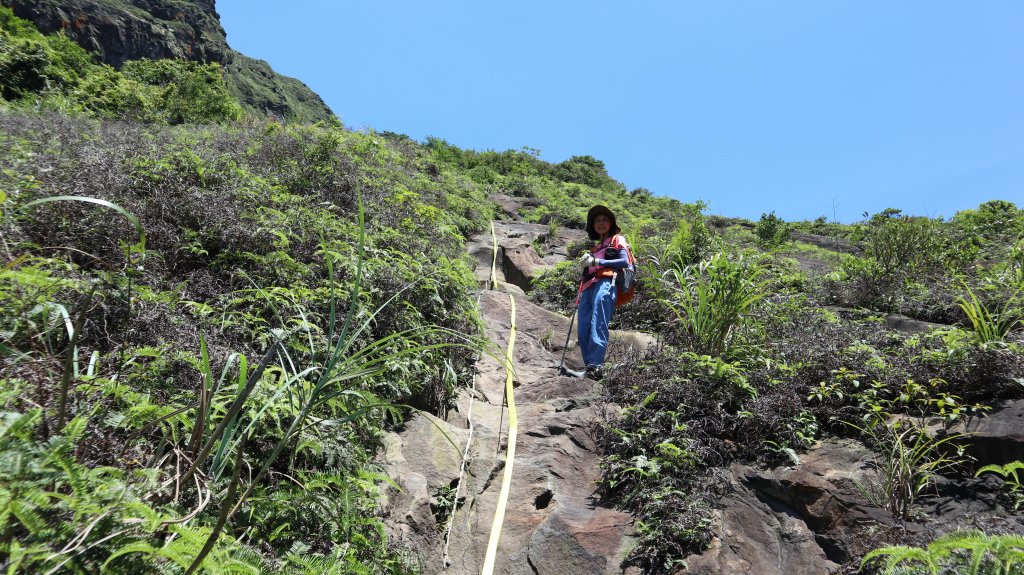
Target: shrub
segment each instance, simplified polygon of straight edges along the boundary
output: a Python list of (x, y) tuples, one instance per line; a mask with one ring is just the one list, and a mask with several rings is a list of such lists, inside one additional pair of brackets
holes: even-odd
[(154, 88), (149, 96), (153, 103), (152, 120), (175, 124), (190, 123), (205, 124), (239, 119), (242, 113), (241, 106), (229, 92), (224, 82), (222, 67), (215, 63), (203, 64), (188, 61), (168, 60), (137, 60), (126, 63), (122, 71), (126, 78), (143, 86)]
[(573, 156), (567, 160), (555, 166), (552, 173), (554, 177), (563, 181), (582, 184), (598, 189), (615, 190), (623, 189), (622, 185), (609, 176), (603, 162), (591, 156)]
[(768, 249), (776, 248), (786, 243), (789, 239), (791, 232), (791, 227), (782, 219), (775, 215), (774, 210), (769, 214), (762, 213), (760, 220), (755, 225), (755, 233), (761, 246)]
[(919, 217), (901, 217), (887, 219), (878, 224), (869, 233), (866, 249), (866, 254), (877, 264), (877, 273), (884, 278), (890, 278), (900, 274), (906, 275), (929, 274), (940, 272), (944, 269), (944, 242), (935, 220)]
[(90, 115), (174, 124), (232, 121), (241, 118), (241, 106), (228, 92), (220, 65), (171, 60), (141, 60), (126, 63), (122, 73), (93, 61), (93, 56), (62, 34), (44, 36), (30, 23), (15, 17), (9, 8), (0, 7), (0, 96), (7, 100), (22, 100), (67, 112), (84, 112)]
[[(98, 492), (120, 489), (128, 506), (105, 515), (109, 502), (69, 496), (64, 483), (54, 483), (66, 508), (49, 501), (45, 531), (13, 533), (15, 552), (29, 549), (39, 561), (23, 559), (23, 569), (34, 572), (54, 554), (53, 541), (70, 542), (100, 516), (84, 547), (127, 527), (131, 530), (77, 560), (83, 571), (99, 572), (104, 561), (119, 572), (144, 572), (152, 563), (183, 572), (218, 531), (217, 518), (252, 487), (238, 520), (227, 522), (206, 560), (234, 568), (233, 559), (275, 563), (332, 562), (338, 571), (407, 572), (379, 534), (380, 522), (372, 513), (377, 479), (367, 475), (369, 462), (385, 428), (400, 414), (386, 405), (410, 402), (444, 411), (477, 354), (454, 349), (479, 329), (470, 292), (475, 283), (464, 259), (459, 227), (473, 228), (461, 211), (435, 208), (484, 203), (484, 191), (444, 170), (439, 181), (431, 180), (373, 135), (347, 133), (335, 128), (246, 124), (230, 127), (170, 127), (86, 121), (56, 114), (0, 114), (0, 186), (7, 264), (0, 267), (0, 410), (27, 414), (36, 404), (44, 406), (31, 435), (57, 437), (64, 389), (69, 420), (86, 420), (88, 430), (69, 453), (78, 466), (119, 481), (96, 484)], [(136, 215), (147, 233), (144, 259), (130, 249), (137, 234), (131, 221), (81, 202), (26, 204), (72, 186), (82, 194), (110, 199)], [(198, 506), (194, 481), (184, 481), (177, 503), (167, 489), (195, 462), (202, 487), (215, 495), (187, 532), (153, 524), (180, 517)], [(357, 265), (360, 233), (354, 181), (362, 183), (371, 216), (366, 227), (364, 266)], [(325, 351), (329, 339), (337, 343), (349, 312), (355, 317), (334, 362)], [(441, 325), (426, 348), (413, 336), (428, 325)], [(263, 542), (258, 550), (236, 541), (245, 531)], [(77, 339), (67, 338), (64, 315), (80, 326)], [(350, 287), (361, 274), (362, 287), (354, 298), (340, 301)], [(432, 235), (414, 233), (420, 220), (433, 222)], [(2, 485), (26, 494), (28, 485), (0, 478)], [(243, 467), (257, 470), (245, 481), (231, 476)], [(270, 357), (275, 363), (260, 368), (253, 357)], [(372, 314), (397, 293), (402, 297)], [(133, 550), (112, 557), (125, 544)]]

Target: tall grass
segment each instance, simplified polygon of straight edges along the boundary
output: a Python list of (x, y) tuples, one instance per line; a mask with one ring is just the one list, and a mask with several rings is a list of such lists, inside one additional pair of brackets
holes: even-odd
[(759, 281), (760, 271), (741, 260), (733, 260), (720, 252), (709, 260), (682, 270), (675, 269), (669, 270), (677, 285), (676, 297), (664, 301), (671, 308), (698, 353), (718, 356), (727, 351), (733, 332), (742, 324), (744, 317), (756, 303), (765, 297), (764, 283)]
[(863, 427), (847, 422), (843, 422), (867, 435), (876, 450), (882, 455), (878, 467), (878, 484), (872, 486), (858, 485), (868, 500), (883, 507), (900, 519), (911, 519), (916, 500), (940, 473), (952, 470), (961, 464), (965, 458), (962, 447), (954, 442), (965, 438), (966, 434), (953, 434), (940, 438), (931, 437), (926, 427), (902, 421), (871, 424)]
[(1020, 289), (1007, 298), (999, 309), (992, 311), (980, 300), (966, 283), (961, 283), (968, 297), (960, 297), (958, 301), (959, 307), (966, 315), (972, 326), (975, 339), (978, 343), (984, 344), (994, 342), (1003, 341), (1012, 330), (1024, 321), (1024, 310), (1020, 309)]

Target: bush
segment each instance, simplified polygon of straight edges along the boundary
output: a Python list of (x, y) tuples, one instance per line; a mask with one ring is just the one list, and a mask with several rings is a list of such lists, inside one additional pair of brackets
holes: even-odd
[[(111, 569), (134, 573), (157, 567), (184, 570), (210, 537), (221, 505), (236, 505), (228, 486), (252, 487), (252, 496), (217, 541), (206, 564), (270, 565), (287, 573), (293, 560), (385, 573), (408, 572), (380, 535), (380, 522), (372, 513), (378, 479), (370, 474), (369, 463), (384, 430), (401, 415), (387, 405), (401, 401), (444, 412), (475, 359), (475, 350), (456, 346), (480, 329), (470, 292), (475, 285), (459, 230), (481, 227), (465, 214), (466, 206), (486, 206), (485, 191), (444, 169), (436, 180), (420, 173), (411, 159), (372, 136), (327, 127), (256, 124), (175, 127), (89, 121), (49, 114), (0, 113), (0, 220), (9, 262), (0, 268), (0, 411), (25, 414), (42, 405), (29, 432), (33, 437), (60, 436), (59, 399), (66, 388), (69, 419), (81, 418), (89, 428), (68, 455), (97, 481), (97, 496), (121, 489), (120, 506), (110, 512), (110, 501), (73, 494), (50, 477), (23, 479), (47, 485), (32, 497), (46, 498), (42, 528), (11, 532), (15, 550), (33, 553), (28, 571), (47, 570), (63, 559), (52, 545), (89, 532), (85, 546), (126, 527), (122, 519), (148, 518), (78, 560), (83, 571), (97, 572), (109, 558)], [(182, 533), (156, 524), (185, 515), (198, 504), (191, 489), (173, 504), (165, 489), (195, 461), (202, 461), (201, 483), (214, 499)], [(145, 253), (128, 249), (138, 236), (130, 220), (82, 201), (25, 205), (67, 190), (115, 202), (139, 218), (147, 234)], [(326, 362), (325, 342), (340, 331), (349, 311), (359, 317), (339, 358), (374, 352), (382, 361), (368, 371)], [(361, 289), (350, 299), (361, 239), (356, 198), (361, 191), (369, 211)], [(215, 431), (247, 383), (246, 372), (254, 382), (232, 433)], [(318, 390), (317, 374), (339, 375), (359, 375)], [(28, 494), (29, 484), (0, 477), (1, 488)], [(281, 351), (280, 365), (256, 366), (268, 349)], [(237, 481), (229, 477), (242, 466), (267, 470)], [(82, 326), (70, 342), (61, 310)], [(259, 550), (237, 542), (244, 532), (262, 541)], [(223, 446), (197, 458), (198, 447), (219, 445)], [(431, 347), (419, 349), (427, 325)], [(432, 222), (431, 234), (418, 233), (423, 221)], [(47, 490), (59, 490), (62, 504), (56, 504)], [(402, 295), (374, 315), (370, 313), (398, 294)], [(64, 358), (81, 358), (67, 370)], [(0, 451), (9, 448), (0, 429)], [(87, 522), (103, 517), (90, 533)], [(278, 457), (287, 442), (290, 457)], [(20, 446), (33, 451), (49, 444)], [(132, 550), (113, 557), (125, 544)], [(238, 448), (245, 430), (247, 448)]]
[(129, 80), (150, 88), (148, 99), (153, 101), (150, 121), (159, 121), (174, 125), (186, 123), (206, 124), (240, 119), (242, 113), (241, 106), (229, 92), (224, 82), (223, 69), (217, 63), (205, 64), (174, 60), (139, 60), (126, 63), (121, 73)]
[(788, 242), (791, 232), (790, 226), (783, 220), (777, 216), (774, 211), (769, 214), (762, 213), (761, 217), (755, 226), (755, 233), (761, 246), (768, 249), (776, 248)]
[(945, 268), (945, 242), (939, 230), (938, 222), (927, 218), (900, 217), (888, 219), (879, 224), (869, 232), (865, 254), (875, 262), (877, 275), (882, 278), (893, 278), (897, 276), (915, 276), (941, 273)]
[(603, 162), (591, 156), (573, 156), (567, 160), (555, 166), (552, 175), (561, 181), (583, 184), (594, 188), (608, 190), (624, 190), (623, 186), (609, 176)]
[(696, 264), (709, 255), (713, 242), (713, 237), (703, 214), (704, 204), (699, 203), (685, 206), (683, 216), (679, 219), (674, 232), (668, 245), (667, 253), (662, 257), (662, 265), (681, 270), (688, 265)]

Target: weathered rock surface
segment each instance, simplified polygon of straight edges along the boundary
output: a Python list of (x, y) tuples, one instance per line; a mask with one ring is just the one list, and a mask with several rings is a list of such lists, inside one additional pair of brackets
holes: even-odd
[[(535, 278), (539, 273), (564, 260), (568, 256), (567, 247), (570, 243), (586, 238), (585, 232), (566, 228), (557, 228), (553, 237), (550, 228), (546, 225), (515, 222), (494, 222), (495, 234), (498, 240), (498, 258), (495, 266), (498, 281), (510, 283), (525, 291), (529, 291)], [(469, 252), (477, 259), (476, 275), (482, 286), (486, 284), (491, 274), (493, 254), (493, 238), (489, 229), (469, 240), (468, 245)], [(542, 244), (545, 248), (544, 258), (536, 252), (535, 243)]]
[(716, 538), (710, 550), (687, 559), (690, 573), (715, 574), (742, 573), (830, 573), (853, 558), (882, 545), (893, 544), (892, 536), (907, 544), (923, 545), (942, 533), (965, 528), (978, 528), (991, 532), (1024, 532), (1018, 516), (998, 503), (999, 482), (992, 477), (954, 480), (938, 477), (935, 486), (921, 495), (915, 506), (929, 517), (926, 522), (900, 522), (890, 512), (867, 501), (861, 490), (876, 485), (878, 456), (857, 441), (846, 439), (833, 439), (819, 443), (802, 456), (800, 464), (765, 470), (733, 464), (726, 475), (732, 490), (721, 502), (722, 509), (716, 513)]
[(891, 519), (885, 511), (867, 504), (854, 487), (853, 481), (863, 481), (870, 472), (870, 452), (856, 441), (839, 440), (821, 443), (802, 456), (798, 466), (763, 470), (736, 464), (730, 467), (726, 476), (731, 491), (720, 501), (721, 509), (716, 512), (715, 539), (708, 551), (687, 557), (688, 573), (707, 575), (724, 575), (734, 573), (782, 574), (835, 572), (850, 556), (848, 538), (855, 537), (859, 525), (869, 522), (887, 522)]
[(276, 74), (266, 62), (249, 58), (231, 49), (212, 0), (1, 0), (2, 4), (13, 9), (17, 16), (33, 21), (44, 33), (63, 32), (81, 46), (98, 54), (103, 62), (118, 68), (129, 60), (167, 58), (219, 63), (226, 69), (226, 84), (240, 100), (251, 109), (284, 120), (309, 122), (331, 119), (334, 115), (321, 98), (300, 81)]
[[(920, 320), (899, 314), (891, 313), (893, 314), (886, 314), (882, 319), (887, 329), (903, 333), (910, 334), (926, 333), (932, 329), (947, 328), (947, 325)], [(845, 319), (851, 319), (855, 320), (878, 315), (869, 311), (840, 306), (825, 306), (825, 308)]]
[[(554, 370), (559, 357), (542, 346), (541, 337), (568, 321), (517, 296), (517, 338), (514, 355), (519, 431), (513, 479), (498, 555), (497, 573), (534, 573), (585, 574), (616, 573), (630, 543), (628, 514), (600, 505), (595, 494), (600, 472), (596, 445), (591, 435), (591, 427), (603, 418), (603, 407), (594, 401), (600, 385), (591, 380), (559, 377)], [(472, 454), (463, 481), (460, 506), (454, 518), (447, 568), (443, 563), (442, 537), (430, 508), (443, 488), (456, 484), (462, 455), (425, 416), (415, 416), (402, 433), (392, 435), (382, 460), (389, 475), (397, 479), (404, 492), (389, 490), (383, 508), (393, 540), (422, 551), (426, 573), (479, 573), (482, 564), (501, 483), (507, 437), (507, 411), (502, 408), (505, 373), (503, 366), (487, 356), (479, 364), (475, 391), (466, 390), (460, 395), (458, 413), (449, 417), (449, 422), (432, 419), (462, 449), (470, 433), (464, 426), (467, 418), (473, 422)], [(508, 343), (510, 303), (508, 293), (485, 291), (480, 299), (490, 339), (503, 349)]]
[(716, 514), (714, 529), (716, 536), (710, 548), (703, 553), (685, 558), (686, 568), (683, 573), (697, 575), (725, 575), (746, 573), (764, 575), (800, 574), (804, 573), (825, 574), (833, 572), (838, 566), (830, 561), (815, 540), (815, 535), (799, 516), (782, 506), (771, 506), (759, 500), (754, 492), (740, 480), (751, 471), (737, 464), (729, 470), (728, 479), (732, 492), (721, 500), (722, 507)]

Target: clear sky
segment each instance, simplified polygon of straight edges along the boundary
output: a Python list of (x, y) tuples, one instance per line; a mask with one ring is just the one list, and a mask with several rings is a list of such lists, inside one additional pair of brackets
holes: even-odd
[(299, 78), (320, 94), (347, 126), (405, 133), (418, 140), (435, 135), (463, 148), (501, 150), (526, 146), (541, 149), (543, 159), (557, 163), (573, 155), (592, 155), (604, 161), (611, 175), (626, 184), (685, 201), (706, 200), (712, 213), (752, 218), (771, 210), (788, 220), (829, 216), (848, 222), (890, 206), (915, 214), (944, 217), (991, 199), (1007, 199), (1024, 207), (1024, 6), (1019, 0), (703, 0), (514, 0), (346, 0), (218, 0), (216, 4), (233, 49), (269, 62), (278, 72)]

